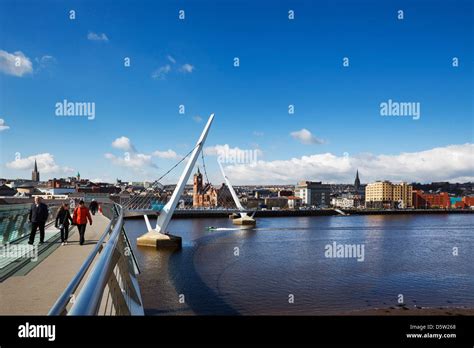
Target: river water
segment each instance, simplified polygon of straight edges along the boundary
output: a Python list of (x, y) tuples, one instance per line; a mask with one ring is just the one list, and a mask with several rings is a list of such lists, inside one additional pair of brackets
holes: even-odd
[[(366, 309), (396, 307), (401, 294), (406, 307), (474, 307), (474, 215), (467, 214), (434, 215), (324, 216), (318, 217), (258, 218), (256, 228), (242, 229), (233, 225), (229, 219), (176, 219), (171, 222), (168, 231), (183, 238), (183, 248), (179, 251), (167, 251), (135, 246), (135, 238), (147, 231), (142, 220), (127, 220), (125, 228), (134, 247), (142, 272), (139, 279), (147, 315), (154, 315), (279, 315), (319, 315), (342, 314)], [(357, 255), (328, 253), (329, 246), (353, 246), (361, 253)], [(217, 230), (208, 231), (207, 226), (216, 226)]]

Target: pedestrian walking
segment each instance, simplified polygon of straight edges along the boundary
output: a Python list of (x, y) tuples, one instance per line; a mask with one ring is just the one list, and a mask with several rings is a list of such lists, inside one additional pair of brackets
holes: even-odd
[(95, 216), (95, 214), (98, 210), (98, 203), (94, 198), (89, 205), (89, 209), (93, 216), (94, 214)]
[(83, 245), (85, 240), (85, 233), (88, 220), (91, 226), (92, 224), (92, 218), (89, 210), (85, 205), (83, 200), (79, 201), (79, 206), (75, 208), (73, 215), (73, 222), (77, 227), (79, 232), (80, 238), (80, 245)]
[(69, 225), (70, 221), (72, 223), (73, 221), (70, 214), (69, 210), (69, 206), (67, 203), (63, 203), (57, 213), (55, 222), (55, 226), (60, 229), (60, 232), (62, 245), (67, 245), (68, 243)]
[(31, 230), (28, 244), (32, 245), (34, 242), (36, 232), (39, 228), (40, 234), (40, 244), (44, 244), (45, 232), (45, 226), (49, 213), (47, 205), (43, 203), (41, 197), (35, 197), (34, 202), (30, 208), (29, 217), (29, 221), (31, 224)]

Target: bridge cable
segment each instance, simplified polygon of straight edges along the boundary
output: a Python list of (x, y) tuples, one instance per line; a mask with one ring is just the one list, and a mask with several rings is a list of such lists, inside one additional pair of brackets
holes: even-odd
[(201, 151), (201, 155), (202, 159), (203, 168), (207, 183), (210, 183), (207, 173), (206, 167), (204, 159), (204, 154), (203, 152), (205, 151)]
[(158, 182), (168, 174), (174, 169), (188, 157), (200, 144), (199, 142), (191, 151), (190, 151), (178, 162), (172, 167), (164, 174), (159, 178), (156, 181)]

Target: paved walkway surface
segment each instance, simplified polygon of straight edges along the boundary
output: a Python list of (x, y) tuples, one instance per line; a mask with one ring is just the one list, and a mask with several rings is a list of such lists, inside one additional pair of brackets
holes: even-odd
[[(93, 216), (93, 226), (88, 225), (86, 230), (85, 239), (85, 245), (79, 246), (79, 235), (75, 226), (71, 231), (68, 245), (60, 246), (44, 259), (39, 258), (38, 264), (25, 275), (16, 275), (12, 276), (0, 283), (0, 315), (46, 315), (57, 299), (69, 283), (73, 278), (104, 232), (109, 222), (105, 216), (99, 215)], [(38, 243), (38, 236), (35, 242)]]

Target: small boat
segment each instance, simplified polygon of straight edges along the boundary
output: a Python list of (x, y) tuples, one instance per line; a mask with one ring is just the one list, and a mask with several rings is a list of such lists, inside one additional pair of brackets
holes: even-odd
[(218, 228), (213, 226), (209, 226), (205, 228), (208, 230), (215, 230)]

